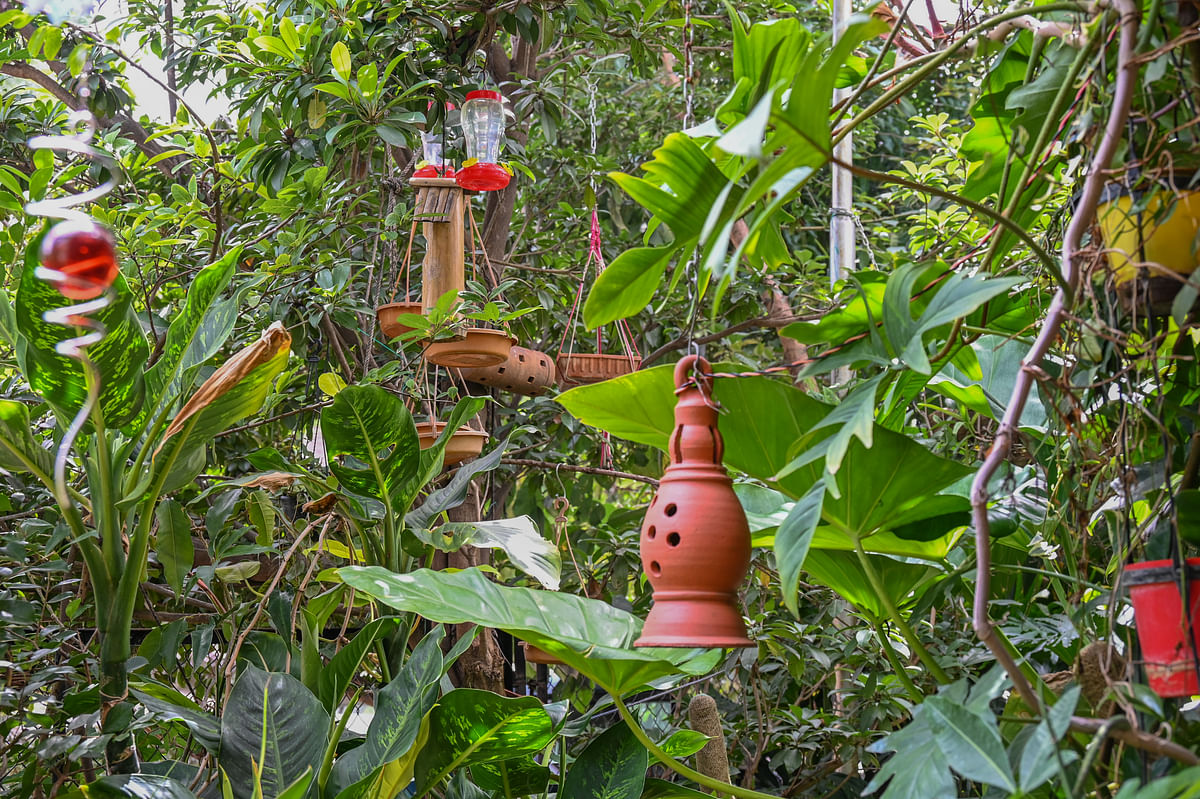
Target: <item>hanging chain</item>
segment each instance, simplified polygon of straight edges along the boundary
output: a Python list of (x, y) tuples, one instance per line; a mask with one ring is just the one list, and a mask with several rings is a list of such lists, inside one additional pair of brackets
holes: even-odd
[(683, 126), (685, 130), (692, 126), (694, 119), (694, 76), (693, 37), (692, 4), (691, 0), (683, 0), (683, 31), (684, 77), (683, 81), (684, 109)]
[[(590, 152), (593, 160), (597, 159), (598, 147), (597, 93), (597, 87), (594, 80), (588, 80), (588, 119), (590, 135)], [(589, 181), (593, 196), (595, 198), (596, 184), (595, 170), (589, 170)]]

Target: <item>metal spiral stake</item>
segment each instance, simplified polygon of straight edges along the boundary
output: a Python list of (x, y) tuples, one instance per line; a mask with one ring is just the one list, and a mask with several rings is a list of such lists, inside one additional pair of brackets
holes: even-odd
[(96, 129), (96, 119), (87, 108), (87, 70), (80, 77), (83, 109), (71, 113), (64, 134), (35, 136), (27, 143), (32, 150), (48, 150), (79, 154), (99, 162), (108, 172), (107, 180), (90, 190), (63, 197), (28, 203), (25, 210), (31, 215), (59, 219), (43, 237), (35, 276), (52, 284), (64, 297), (80, 302), (46, 311), (43, 315), (45, 322), (70, 328), (81, 334), (57, 343), (55, 352), (80, 362), (84, 373), (88, 395), (70, 424), (56, 452), (54, 471), (55, 498), (61, 506), (68, 509), (73, 505), (65, 477), (70, 449), (97, 406), (100, 393), (100, 373), (87, 354), (87, 348), (103, 340), (107, 333), (105, 326), (93, 316), (112, 304), (116, 297), (111, 285), (119, 273), (114, 236), (109, 230), (77, 207), (94, 201), (108, 194), (118, 185), (120, 170), (115, 159), (91, 145)]

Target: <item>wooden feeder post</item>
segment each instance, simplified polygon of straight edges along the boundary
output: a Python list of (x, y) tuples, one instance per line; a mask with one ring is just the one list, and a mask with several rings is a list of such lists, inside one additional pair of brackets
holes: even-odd
[(465, 288), (465, 231), (464, 224), (465, 198), (463, 189), (451, 178), (412, 178), (409, 183), (418, 188), (415, 215), (421, 222), (427, 246), (422, 268), (422, 303), (425, 310), (435, 306), (439, 298), (449, 291), (459, 292)]

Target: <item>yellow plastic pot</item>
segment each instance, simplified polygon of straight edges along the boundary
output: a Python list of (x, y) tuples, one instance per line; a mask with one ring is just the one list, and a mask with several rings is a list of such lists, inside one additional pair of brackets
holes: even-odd
[(1200, 264), (1200, 191), (1175, 191), (1161, 187), (1150, 197), (1146, 208), (1139, 213), (1133, 209), (1134, 197), (1119, 188), (1097, 208), (1097, 217), (1110, 265), (1118, 285), (1129, 282), (1138, 276), (1138, 264), (1146, 263), (1152, 278), (1156, 272), (1168, 271), (1183, 275), (1191, 274)]

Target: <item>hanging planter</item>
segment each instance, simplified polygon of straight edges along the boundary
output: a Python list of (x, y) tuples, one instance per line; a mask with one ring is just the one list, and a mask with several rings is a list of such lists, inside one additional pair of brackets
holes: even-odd
[(379, 326), (382, 333), (390, 340), (410, 332), (415, 329), (399, 321), (399, 317), (403, 315), (422, 315), (424, 310), (422, 302), (404, 301), (390, 303), (377, 308), (376, 313)]
[(637, 356), (609, 354), (572, 353), (559, 356), (557, 365), (564, 384), (573, 386), (600, 382), (629, 374), (640, 368), (641, 358)]
[(737, 593), (747, 573), (750, 559), (750, 532), (746, 517), (722, 463), (723, 443), (718, 427), (718, 412), (711, 398), (711, 367), (706, 360), (692, 354), (679, 361), (674, 372), (676, 388), (675, 427), (667, 446), (670, 461), (644, 520), (640, 537), (642, 564), (654, 591), (654, 603), (636, 646), (693, 647), (750, 647), (756, 645), (747, 637)]
[(520, 346), (513, 346), (506, 360), (501, 364), (494, 366), (462, 369), (459, 374), (468, 381), (494, 387), (500, 390), (528, 396), (540, 396), (550, 390), (557, 383), (557, 374), (554, 360), (544, 353)]
[(1192, 622), (1200, 611), (1200, 558), (1191, 558), (1187, 566), (1187, 614), (1183, 614), (1184, 606), (1180, 591), (1179, 573), (1174, 560), (1159, 560), (1130, 564), (1124, 568), (1123, 581), (1128, 587), (1134, 611), (1136, 627), (1149, 686), (1162, 697), (1190, 697), (1200, 692), (1195, 653), (1200, 644), (1200, 631)]
[(514, 338), (504, 331), (485, 328), (467, 328), (462, 334), (451, 339), (431, 342), (426, 347), (422, 355), (426, 361), (440, 366), (458, 368), (470, 368), (496, 366), (506, 361), (515, 342)]
[(499, 92), (488, 90), (476, 90), (468, 93), (461, 115), (465, 149), (467, 158), (454, 176), (459, 186), (469, 191), (495, 191), (505, 188), (511, 180), (511, 173), (498, 160), (505, 129), (503, 100)]
[(527, 662), (544, 665), (553, 665), (562, 666), (566, 664), (555, 656), (536, 646), (527, 642), (521, 642), (520, 644), (524, 651), (525, 659)]
[(1126, 308), (1154, 315), (1170, 314), (1172, 303), (1184, 281), (1172, 275), (1191, 275), (1200, 263), (1200, 191), (1185, 189), (1192, 176), (1186, 175), (1176, 178), (1175, 185), (1161, 180), (1148, 189), (1134, 188), (1114, 183), (1107, 187), (1097, 210), (1097, 220), (1119, 296)]
[[(444, 451), (443, 464), (448, 466), (457, 464), (465, 460), (479, 456), (489, 436), (486, 432), (463, 427), (454, 433), (448, 441)], [(446, 423), (440, 421), (436, 422), (424, 421), (416, 423), (420, 449), (429, 449), (445, 429)]]

